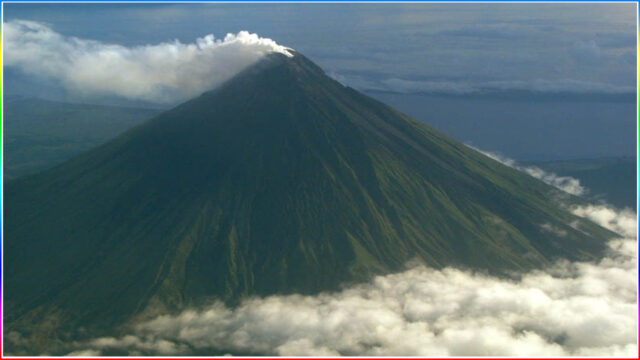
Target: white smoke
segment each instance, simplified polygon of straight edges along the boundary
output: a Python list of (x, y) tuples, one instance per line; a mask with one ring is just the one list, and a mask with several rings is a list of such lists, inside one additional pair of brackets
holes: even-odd
[(544, 271), (534, 271), (515, 281), (449, 268), (437, 270), (418, 265), (398, 274), (377, 277), (369, 283), (352, 287), (339, 292), (309, 296), (291, 295), (249, 299), (233, 310), (217, 302), (203, 309), (189, 310), (174, 316), (162, 316), (136, 326), (132, 334), (118, 338), (108, 337), (96, 339), (80, 345), (72, 355), (99, 355), (115, 350), (126, 352), (131, 355), (149, 354), (153, 355), (204, 354), (213, 351), (247, 354), (335, 356), (339, 355), (400, 356), (590, 356), (635, 357), (637, 353), (637, 222), (635, 213), (599, 206), (574, 208), (575, 213), (621, 234), (623, 238), (612, 241), (610, 254), (597, 263), (577, 262), (561, 262)]
[(187, 45), (177, 40), (160, 44), (129, 47), (61, 35), (45, 25), (37, 22), (20, 20), (13, 20), (4, 24), (4, 65), (17, 68), (26, 73), (57, 80), (70, 91), (84, 95), (113, 95), (125, 98), (163, 103), (173, 103), (191, 98), (211, 89), (227, 80), (268, 53), (276, 52), (291, 56), (287, 48), (279, 45), (275, 41), (244, 31), (234, 34), (228, 34), (222, 39), (217, 39), (212, 35), (207, 35)]
[(491, 158), (508, 166), (526, 173), (531, 176), (543, 181), (544, 182), (568, 193), (573, 195), (580, 196), (586, 194), (586, 189), (581, 185), (579, 180), (572, 177), (564, 176), (559, 176), (556, 174), (551, 172), (547, 172), (535, 166), (521, 166), (514, 160), (495, 153), (481, 150), (467, 144), (467, 146)]

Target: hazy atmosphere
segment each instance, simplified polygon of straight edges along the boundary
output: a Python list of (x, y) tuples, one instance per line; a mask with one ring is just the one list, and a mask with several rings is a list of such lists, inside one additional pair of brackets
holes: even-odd
[(3, 334), (5, 355), (139, 356), (152, 355), (402, 356), (637, 356), (637, 14), (637, 3), (575, 4), (18, 4), (4, 4), (3, 42), (4, 82)]
[(4, 22), (20, 19), (44, 23), (62, 35), (131, 47), (177, 41), (187, 44), (210, 33), (221, 39), (227, 34), (248, 31), (293, 48), (309, 57), (330, 74), (356, 88), (410, 92), (440, 92), (448, 94), (469, 94), (485, 88), (499, 90), (529, 90), (545, 93), (635, 94), (636, 44), (636, 19), (635, 4), (612, 4), (267, 4), (5, 4)]
[[(59, 100), (167, 107), (223, 81), (251, 60), (238, 54), (215, 56), (220, 46), (206, 43), (214, 38), (223, 43), (227, 34), (247, 31), (293, 48), (313, 60), (335, 79), (368, 93), (460, 140), (522, 160), (556, 160), (635, 155), (635, 137), (629, 129), (635, 126), (636, 50), (635, 4), (194, 4), (5, 4), (4, 20), (13, 26), (5, 28), (5, 93)], [(45, 27), (28, 39), (30, 51), (14, 55), (10, 47), (23, 45), (10, 34), (34, 30), (35, 25)], [(190, 69), (183, 76), (167, 69)], [(76, 54), (83, 54), (74, 58), (82, 64), (65, 61)], [(225, 39), (236, 46), (242, 39)], [(31, 20), (31, 26), (13, 20)], [(123, 81), (102, 81), (116, 77)]]

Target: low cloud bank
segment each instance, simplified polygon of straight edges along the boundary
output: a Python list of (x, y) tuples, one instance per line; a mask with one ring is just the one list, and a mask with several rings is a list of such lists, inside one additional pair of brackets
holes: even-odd
[(222, 39), (217, 39), (212, 35), (207, 35), (189, 44), (176, 41), (150, 45), (128, 47), (61, 35), (45, 25), (37, 22), (20, 20), (13, 20), (4, 24), (4, 65), (17, 68), (26, 73), (59, 81), (69, 91), (83, 95), (113, 95), (129, 99), (150, 101), (160, 103), (175, 103), (198, 95), (217, 86), (267, 54), (274, 52), (291, 55), (286, 48), (269, 39), (244, 31), (234, 34), (228, 34)]
[(587, 191), (587, 189), (581, 185), (579, 180), (572, 177), (564, 176), (559, 176), (552, 172), (547, 172), (535, 166), (521, 166), (514, 160), (492, 152), (484, 151), (469, 145), (467, 146), (487, 156), (508, 166), (526, 173), (529, 175), (570, 194), (578, 196), (584, 195)]
[(601, 206), (574, 207), (574, 212), (621, 234), (621, 238), (610, 242), (610, 254), (597, 263), (561, 262), (546, 271), (534, 271), (517, 280), (508, 280), (450, 268), (435, 270), (422, 266), (415, 266), (401, 273), (376, 277), (373, 281), (338, 292), (309, 296), (273, 296), (247, 300), (234, 310), (217, 302), (203, 309), (189, 310), (174, 316), (162, 316), (136, 326), (129, 336), (99, 338), (80, 345), (71, 355), (100, 355), (116, 351), (134, 355), (210, 354), (214, 353), (331, 356), (337, 355), (502, 356), (610, 356), (635, 357), (637, 353), (636, 336), (637, 326), (636, 217), (634, 213)]
[(572, 209), (573, 213), (578, 216), (584, 217), (602, 226), (628, 238), (636, 238), (638, 231), (638, 224), (636, 215), (633, 211), (628, 209), (620, 210), (604, 205), (589, 205), (585, 206), (579, 206)]
[(513, 91), (540, 94), (609, 95), (633, 95), (636, 90), (633, 86), (623, 86), (611, 84), (568, 79), (535, 79), (527, 81), (520, 80), (475, 82), (444, 80), (411, 80), (399, 78), (387, 78), (379, 80), (364, 79), (358, 76), (344, 76), (333, 74), (339, 81), (365, 91), (379, 91), (406, 94), (431, 94), (454, 95), (476, 95), (481, 94), (509, 92)]

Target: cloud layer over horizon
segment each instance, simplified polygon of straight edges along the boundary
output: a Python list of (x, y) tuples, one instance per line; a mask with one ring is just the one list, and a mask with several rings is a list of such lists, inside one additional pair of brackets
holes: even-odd
[(610, 253), (596, 263), (560, 261), (548, 269), (533, 271), (513, 280), (450, 268), (436, 270), (417, 264), (400, 273), (377, 277), (368, 283), (351, 287), (335, 293), (324, 293), (313, 296), (291, 295), (249, 299), (233, 310), (218, 302), (203, 308), (187, 310), (177, 315), (165, 315), (134, 326), (130, 334), (118, 338), (106, 337), (76, 344), (71, 356), (96, 356), (116, 352), (136, 355), (262, 354), (288, 356), (363, 356), (600, 356), (633, 357), (637, 356), (637, 272), (637, 225), (635, 213), (602, 206), (574, 207), (573, 212), (621, 234), (622, 238), (610, 241)]
[(614, 85), (602, 82), (583, 81), (570, 79), (545, 79), (490, 81), (475, 81), (417, 80), (392, 77), (375, 80), (367, 79), (357, 76), (346, 76), (334, 74), (335, 79), (364, 91), (376, 91), (406, 94), (425, 94), (452, 95), (456, 96), (463, 95), (498, 94), (512, 92), (525, 92), (539, 95), (543, 94), (558, 95), (562, 94), (579, 95), (633, 95), (636, 91), (636, 87)]
[[(354, 88), (408, 94), (468, 95), (526, 91), (534, 94), (552, 94), (591, 95), (627, 100), (635, 91), (636, 48), (635, 17), (628, 11), (631, 4), (553, 4), (553, 10), (539, 4), (484, 4), (457, 6), (442, 4), (381, 4), (358, 6), (352, 4), (330, 5), (280, 4), (269, 6), (210, 4), (158, 4), (141, 7), (114, 4), (101, 6), (101, 11), (61, 5), (36, 9), (9, 3), (5, 13), (6, 26), (22, 19), (48, 28), (65, 41), (78, 40), (129, 49), (166, 46), (166, 39), (179, 38), (182, 45), (198, 45), (191, 40), (210, 32), (223, 34), (248, 28), (294, 47), (315, 61), (336, 78)], [(128, 19), (113, 30), (112, 17)], [(49, 51), (61, 48), (59, 43), (42, 45)], [(125, 96), (131, 97), (131, 91), (125, 91)], [(28, 88), (19, 91), (36, 91)], [(113, 82), (112, 77), (102, 77)], [(75, 92), (83, 91), (75, 86)]]
[(196, 39), (194, 43), (185, 44), (177, 40), (158, 44), (128, 47), (61, 35), (42, 23), (22, 20), (12, 20), (4, 24), (4, 66), (17, 68), (26, 73), (57, 81), (70, 92), (82, 95), (113, 96), (159, 103), (176, 103), (196, 96), (219, 85), (269, 53), (276, 52), (291, 56), (286, 48), (273, 41), (245, 31), (227, 35), (222, 39), (216, 39), (212, 34)]

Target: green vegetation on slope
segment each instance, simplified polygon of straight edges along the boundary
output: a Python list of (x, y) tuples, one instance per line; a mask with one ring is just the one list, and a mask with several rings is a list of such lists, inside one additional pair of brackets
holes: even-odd
[[(558, 207), (558, 200), (579, 201), (539, 181), (488, 158), (385, 105), (331, 80), (316, 66), (298, 54), (292, 58), (274, 54), (218, 88), (162, 114), (95, 149), (47, 171), (7, 183), (5, 205), (5, 331), (17, 331), (48, 352), (57, 351), (50, 338), (67, 340), (107, 331), (136, 317), (177, 310), (217, 298), (232, 304), (249, 295), (308, 293), (338, 289), (342, 284), (365, 280), (376, 274), (401, 270), (407, 261), (417, 258), (434, 267), (455, 266), (501, 274), (545, 266), (555, 259), (587, 260), (599, 257), (611, 233)], [(563, 236), (545, 231), (543, 225), (564, 230)]]

